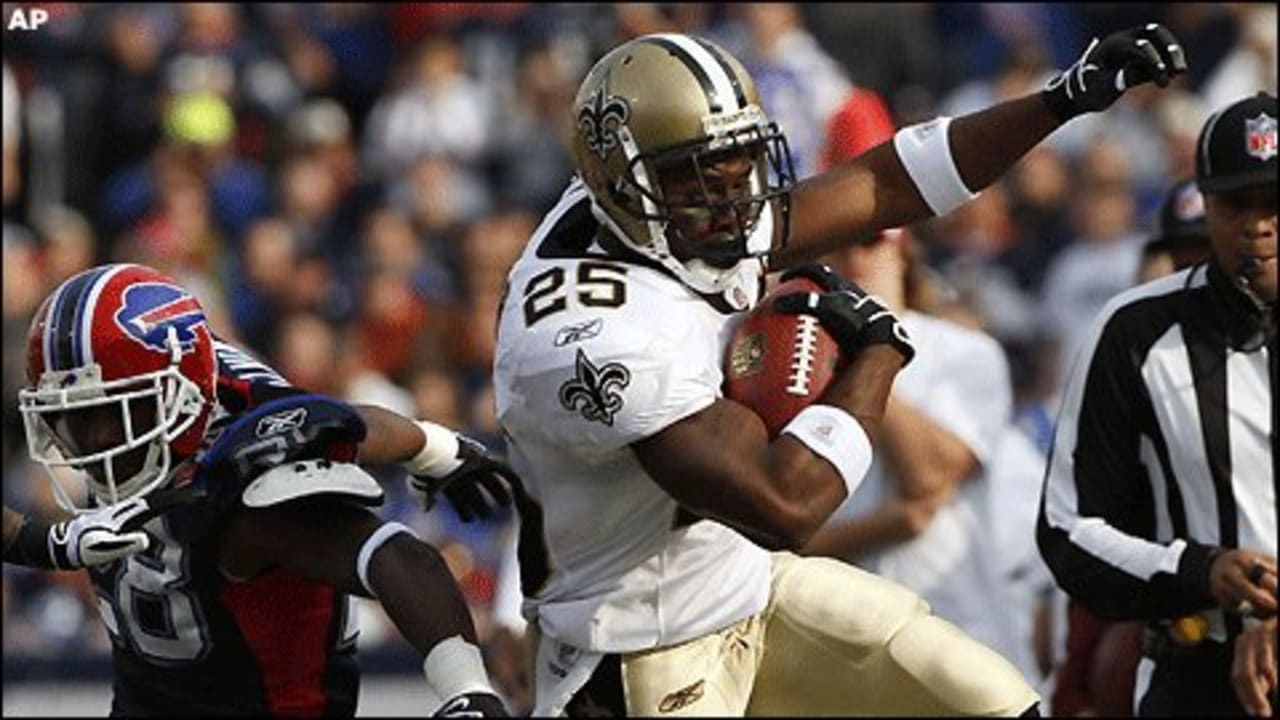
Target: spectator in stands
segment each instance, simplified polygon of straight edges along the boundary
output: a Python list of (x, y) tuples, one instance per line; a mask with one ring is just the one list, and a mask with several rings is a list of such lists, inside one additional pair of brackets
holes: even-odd
[(206, 184), (212, 213), (219, 231), (236, 244), (250, 223), (267, 212), (271, 203), (269, 184), (263, 169), (255, 162), (239, 157), (235, 146), (236, 120), (232, 108), (221, 96), (206, 91), (175, 96), (169, 103), (164, 115), (164, 140), (151, 155), (122, 170), (107, 180), (102, 199), (103, 232), (109, 237), (129, 227), (158, 206), (170, 173), (179, 170), (194, 174)]
[(1083, 318), (1092, 318), (1113, 295), (1131, 286), (1136, 277), (1143, 239), (1136, 229), (1136, 202), (1129, 184), (1125, 148), (1110, 142), (1098, 144), (1089, 154), (1089, 163), (1083, 170), (1073, 212), (1078, 233), (1069, 246), (1051, 260), (1040, 298), (1041, 313), (1051, 341), (1057, 344), (1059, 377), (1063, 378), (1082, 339), (1081, 334), (1087, 325)]
[(22, 105), (17, 82), (10, 69), (9, 64), (5, 61), (3, 68), (3, 174), (2, 182), (3, 196), (3, 205), (7, 209), (10, 203), (18, 197), (22, 181), (19, 159), (22, 141)]
[(832, 116), (849, 95), (852, 86), (845, 71), (830, 57), (804, 25), (799, 6), (794, 3), (752, 3), (741, 6), (740, 13), (748, 31), (749, 47), (740, 56), (757, 83), (764, 109), (787, 135), (797, 177), (804, 178), (819, 171), (819, 157), (824, 140), (823, 134)]
[(390, 182), (407, 173), (413, 162), (425, 155), (444, 155), (459, 163), (468, 172), (489, 152), (494, 109), (486, 102), (486, 94), (468, 75), (464, 55), (453, 38), (442, 34), (434, 34), (423, 39), (401, 72), (402, 77), (396, 89), (379, 100), (371, 112), (362, 145), (362, 166), (372, 177), (384, 182)]

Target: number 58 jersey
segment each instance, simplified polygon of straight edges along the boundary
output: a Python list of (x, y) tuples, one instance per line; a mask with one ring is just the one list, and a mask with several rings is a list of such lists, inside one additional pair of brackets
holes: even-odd
[(521, 474), (519, 555), (525, 617), (549, 637), (589, 651), (626, 652), (678, 643), (722, 628), (763, 609), (769, 599), (769, 554), (723, 524), (697, 518), (682, 509), (643, 469), (629, 445), (707, 407), (721, 395), (721, 359), (733, 318), (667, 274), (632, 257), (602, 251), (597, 233), (607, 232), (592, 216), (589, 198), (576, 180), (541, 224), (509, 274), (499, 322), (494, 379), (498, 419), (507, 437), (510, 463)]
[[(188, 514), (173, 513), (154, 518), (145, 526), (153, 541), (147, 551), (89, 570), (102, 617), (113, 644), (113, 716), (185, 716), (352, 715), (356, 709), (359, 675), (355, 659), (355, 626), (348, 597), (329, 586), (276, 567), (246, 581), (226, 576), (219, 568), (225, 514), (204, 503)], [(216, 415), (204, 439), (207, 446), (224, 426), (257, 405), (298, 392), (273, 370), (229, 343), (215, 341), (218, 373)], [(175, 475), (193, 469), (189, 462), (174, 469)], [(209, 526), (208, 532), (187, 531), (192, 525)]]

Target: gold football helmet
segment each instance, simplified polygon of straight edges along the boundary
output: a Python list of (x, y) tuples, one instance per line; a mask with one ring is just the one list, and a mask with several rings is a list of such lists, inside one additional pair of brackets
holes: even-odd
[(743, 262), (759, 259), (772, 249), (775, 236), (785, 243), (789, 194), (795, 174), (784, 135), (764, 114), (754, 81), (736, 58), (709, 40), (682, 34), (650, 34), (627, 42), (602, 57), (589, 72), (576, 95), (573, 109), (576, 126), (572, 149), (573, 161), (592, 198), (595, 216), (632, 249), (663, 265), (689, 286), (702, 293), (723, 293), (741, 274)]

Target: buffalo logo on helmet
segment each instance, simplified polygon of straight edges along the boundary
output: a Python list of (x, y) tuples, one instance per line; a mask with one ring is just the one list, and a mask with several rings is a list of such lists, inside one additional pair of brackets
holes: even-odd
[(197, 339), (195, 328), (205, 323), (206, 318), (197, 300), (188, 293), (172, 284), (148, 282), (135, 284), (125, 289), (123, 296), (123, 305), (114, 317), (115, 322), (129, 336), (148, 348), (160, 352), (168, 351), (167, 337), (170, 326), (175, 330), (177, 339), (184, 354), (193, 347)]
[(1246, 153), (1264, 162), (1277, 154), (1277, 119), (1262, 112), (1258, 117), (1245, 120), (1245, 133)]
[(593, 94), (589, 103), (583, 106), (578, 114), (577, 123), (584, 135), (584, 141), (587, 148), (603, 158), (607, 157), (608, 152), (618, 145), (618, 132), (630, 117), (630, 107), (622, 97), (610, 96), (606, 98), (604, 86), (602, 84)]

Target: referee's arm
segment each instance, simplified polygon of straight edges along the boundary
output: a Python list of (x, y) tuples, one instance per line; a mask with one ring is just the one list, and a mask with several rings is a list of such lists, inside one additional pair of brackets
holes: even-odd
[(1155, 543), (1155, 509), (1147, 470), (1140, 460), (1146, 443), (1161, 442), (1147, 390), (1131, 349), (1123, 342), (1127, 334), (1117, 323), (1107, 322), (1093, 336), (1092, 348), (1086, 345), (1068, 381), (1050, 452), (1037, 523), (1037, 544), (1058, 585), (1097, 616), (1112, 620), (1172, 618), (1217, 605), (1207, 590), (1211, 547), (1183, 539)]

